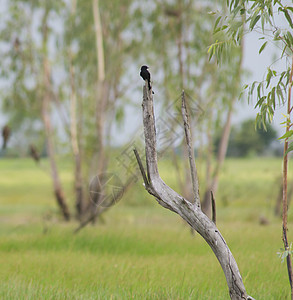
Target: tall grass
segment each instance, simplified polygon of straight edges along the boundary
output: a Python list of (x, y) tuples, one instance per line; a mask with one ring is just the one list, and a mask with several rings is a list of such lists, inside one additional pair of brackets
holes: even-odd
[[(192, 236), (188, 227), (179, 217), (157, 205), (154, 199), (147, 195), (139, 183), (115, 206), (104, 216), (104, 223), (86, 228), (76, 235), (72, 232), (77, 224), (73, 222), (66, 224), (57, 219), (54, 200), (51, 194), (51, 183), (44, 171), (38, 169), (26, 160), (10, 161), (0, 161), (0, 187), (1, 191), (0, 228), (0, 299), (229, 299), (228, 291), (223, 273), (213, 253), (199, 235)], [(273, 207), (276, 193), (276, 180), (281, 162), (276, 159), (250, 160), (230, 160), (226, 162), (217, 197), (218, 209), (218, 226), (234, 255), (241, 271), (248, 293), (256, 299), (289, 299), (290, 294), (285, 264), (281, 263), (276, 253), (282, 245), (280, 219), (273, 217)], [(160, 165), (162, 176), (166, 182), (177, 188), (175, 179), (170, 162), (164, 161)], [(71, 168), (65, 165), (61, 172), (68, 192), (71, 188)], [(267, 217), (270, 222), (268, 226), (260, 226), (258, 220), (260, 215)], [(140, 206), (132, 204), (143, 195)], [(51, 218), (43, 218), (49, 212)]]

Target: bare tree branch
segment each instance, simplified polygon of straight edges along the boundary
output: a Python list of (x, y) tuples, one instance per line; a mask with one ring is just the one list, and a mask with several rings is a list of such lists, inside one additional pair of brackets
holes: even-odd
[(149, 184), (144, 168), (139, 155), (136, 149), (133, 149), (135, 155), (140, 169), (142, 177), (144, 181), (145, 186), (147, 187)]
[(199, 187), (198, 180), (197, 171), (195, 163), (194, 152), (193, 148), (192, 137), (190, 129), (190, 125), (188, 117), (188, 112), (187, 112), (185, 96), (184, 91), (182, 91), (182, 104), (181, 108), (184, 125), (185, 134), (188, 151), (188, 156), (189, 160), (190, 168), (192, 183), (194, 202), (199, 208), (200, 206)]
[(247, 294), (244, 285), (236, 262), (230, 250), (223, 237), (213, 222), (203, 213), (198, 205), (191, 203), (172, 189), (161, 179), (158, 171), (156, 145), (156, 136), (155, 121), (153, 107), (153, 98), (151, 93), (145, 84), (143, 91), (143, 118), (145, 141), (146, 161), (148, 174), (149, 184), (157, 196), (156, 198), (160, 205), (173, 211), (178, 214), (194, 229), (205, 239), (215, 254), (224, 272), (229, 290), (230, 298), (234, 300), (247, 299), (251, 299)]

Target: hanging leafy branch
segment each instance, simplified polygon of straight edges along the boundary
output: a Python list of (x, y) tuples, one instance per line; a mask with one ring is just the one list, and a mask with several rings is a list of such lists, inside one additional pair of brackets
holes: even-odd
[[(290, 83), (291, 64), (290, 59), (293, 53), (293, 38), (292, 34), (293, 24), (293, 7), (284, 5), (281, 1), (274, 0), (268, 1), (257, 0), (251, 5), (251, 1), (245, 0), (228, 0), (229, 14), (225, 15), (219, 15), (215, 22), (214, 33), (218, 39), (219, 33), (222, 33), (223, 40), (217, 39), (208, 49), (210, 59), (214, 58), (219, 62), (226, 60), (233, 45), (238, 45), (241, 38), (241, 34), (245, 35), (252, 31), (257, 31), (262, 35), (259, 39), (264, 41), (258, 50), (259, 54), (263, 53), (268, 44), (272, 44), (282, 50), (280, 57), (276, 62), (280, 60), (286, 61), (286, 68), (280, 71), (274, 70), (274, 63), (268, 67), (266, 72), (262, 81), (254, 81), (252, 84), (244, 86), (243, 91), (247, 93), (248, 101), (256, 100), (255, 108), (259, 108), (259, 112), (256, 117), (256, 124), (259, 126), (263, 125), (265, 127), (267, 122), (272, 122), (276, 108), (285, 104), (288, 98), (288, 91)], [(286, 121), (282, 124), (287, 124), (292, 128), (292, 119), (286, 114)], [(282, 136), (280, 139), (288, 139), (292, 138), (291, 130), (290, 133)], [(278, 16), (278, 24), (287, 24), (283, 27), (276, 24), (275, 17)], [(293, 150), (293, 143), (290, 143), (288, 152)], [(214, 12), (214, 14), (219, 14), (219, 12)], [(290, 112), (292, 111), (292, 107), (290, 107)]]
[[(231, 45), (238, 44), (241, 39), (241, 33), (246, 34), (252, 31), (256, 31), (261, 34), (260, 40), (264, 40), (258, 51), (259, 55), (261, 55), (269, 43), (283, 50), (278, 60), (284, 61), (286, 66), (279, 72), (274, 68), (274, 63), (268, 67), (263, 81), (258, 82), (256, 81), (249, 85), (245, 85), (244, 88), (248, 95), (248, 102), (253, 98), (256, 98), (255, 108), (259, 109), (256, 118), (256, 125), (265, 124), (272, 121), (277, 107), (283, 105), (287, 106), (287, 112), (285, 116), (285, 120), (281, 125), (285, 125), (286, 131), (279, 139), (284, 141), (283, 174), (283, 222), (282, 226), (284, 250), (281, 256), (287, 263), (288, 274), (291, 290), (291, 299), (293, 300), (293, 274), (291, 257), (292, 253), (287, 236), (287, 217), (288, 203), (287, 199), (288, 153), (293, 150), (293, 129), (292, 131), (293, 121), (291, 117), (293, 106), (291, 101), (293, 70), (293, 38), (292, 34), (293, 24), (293, 6), (283, 4), (287, 1), (271, 0), (257, 0), (253, 1), (245, 0), (227, 0), (227, 5), (230, 13), (225, 16), (220, 15), (216, 21), (214, 31), (217, 36), (221, 32), (226, 39), (220, 41), (218, 40), (209, 47), (210, 59), (214, 57), (219, 62), (224, 60), (229, 52)], [(243, 23), (239, 23), (238, 19), (242, 19)], [(278, 23), (275, 19), (276, 14), (278, 17)], [(286, 24), (282, 28), (279, 24)], [(245, 23), (248, 28), (244, 30)]]

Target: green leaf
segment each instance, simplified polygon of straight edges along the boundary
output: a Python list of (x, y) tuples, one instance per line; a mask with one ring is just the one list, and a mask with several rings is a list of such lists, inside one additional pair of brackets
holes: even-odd
[(293, 37), (291, 33), (290, 32), (289, 30), (287, 33), (287, 36), (290, 43), (290, 46), (293, 46)]
[(271, 106), (272, 104), (274, 111), (276, 109), (275, 100), (276, 87), (273, 87), (272, 91), (271, 92)]
[(290, 138), (293, 134), (293, 130), (288, 130), (290, 131), (287, 131), (284, 135), (277, 139), (280, 139), (278, 140)]
[(210, 53), (214, 46), (214, 44), (210, 45), (209, 50), (208, 48), (208, 53)]
[(267, 89), (269, 85), (272, 77), (273, 75), (273, 73), (271, 69), (269, 68), (268, 67), (268, 71), (266, 79), (267, 83), (266, 87)]
[(286, 73), (286, 71), (283, 71), (280, 76), (280, 78), (278, 84), (279, 85), (282, 81), (282, 80), (284, 77)]
[(254, 81), (251, 87), (250, 93), (252, 96), (256, 83), (258, 82)]
[(214, 27), (214, 31), (216, 31), (218, 25), (221, 19), (221, 16), (220, 16), (216, 19)]
[(279, 104), (282, 103), (284, 103), (284, 97), (283, 92), (279, 84), (277, 86), (277, 95), (279, 100)]
[(265, 25), (265, 18), (266, 18), (264, 14), (261, 14), (261, 24), (262, 32), (264, 32), (265, 28), (264, 29)]
[(262, 86), (260, 82), (257, 88), (257, 97), (260, 98), (261, 98), (261, 88)]
[(260, 15), (258, 15), (252, 19), (250, 23), (250, 30), (254, 30), (253, 29), (258, 21), (259, 21), (260, 17)]
[(258, 101), (255, 106), (255, 108), (260, 107), (261, 107), (264, 101), (266, 100), (267, 96), (262, 96), (264, 97), (261, 97)]
[(261, 53), (265, 48), (267, 44), (267, 40), (265, 43), (263, 43), (259, 51), (259, 54), (261, 54)]
[(282, 52), (281, 57), (282, 59), (283, 57), (283, 56), (287, 47), (287, 46), (286, 44)]
[(286, 156), (289, 152), (293, 151), (293, 142), (291, 142), (288, 146), (287, 150), (286, 150), (285, 154)]
[(285, 9), (282, 8), (281, 10), (284, 14), (291, 28), (293, 28), (293, 23), (291, 18), (289, 14), (287, 9), (283, 8)]

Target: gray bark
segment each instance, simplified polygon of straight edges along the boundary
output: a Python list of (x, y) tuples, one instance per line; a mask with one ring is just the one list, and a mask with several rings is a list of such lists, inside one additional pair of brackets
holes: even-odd
[(144, 180), (147, 191), (154, 196), (160, 205), (178, 214), (195, 230), (202, 236), (209, 245), (215, 254), (224, 272), (229, 290), (230, 297), (234, 300), (243, 299), (253, 299), (247, 295), (238, 267), (236, 262), (228, 246), (223, 237), (213, 222), (204, 214), (199, 206), (195, 203), (191, 203), (168, 186), (160, 177), (157, 163), (156, 140), (155, 118), (154, 116), (152, 91), (147, 89), (147, 81), (143, 91), (143, 101), (142, 105), (143, 111), (143, 118), (145, 141), (147, 176)]

